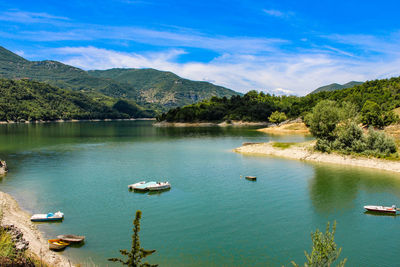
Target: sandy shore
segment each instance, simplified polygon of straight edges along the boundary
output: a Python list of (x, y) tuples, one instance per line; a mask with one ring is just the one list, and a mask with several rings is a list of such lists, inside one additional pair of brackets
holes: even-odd
[(13, 225), (19, 229), (23, 234), (24, 239), (29, 242), (29, 250), (37, 256), (39, 260), (41, 257), (44, 262), (51, 266), (74, 266), (68, 260), (68, 259), (59, 254), (48, 249), (48, 243), (34, 224), (30, 220), (31, 215), (26, 212), (22, 211), (15, 200), (9, 195), (3, 192), (0, 192), (0, 206), (3, 212), (3, 225)]
[(283, 148), (275, 147), (273, 142), (266, 143), (248, 144), (233, 150), (236, 152), (246, 154), (264, 155), (281, 157), (291, 159), (318, 162), (341, 164), (363, 167), (383, 170), (400, 173), (400, 161), (395, 161), (373, 158), (360, 157), (349, 155), (342, 155), (334, 153), (329, 154), (327, 153), (322, 153), (313, 151), (314, 142), (298, 143), (291, 145), (287, 148)]
[(310, 134), (309, 130), (303, 122), (291, 122), (286, 124), (277, 126), (273, 126), (265, 128), (260, 129), (256, 130), (258, 131), (271, 134), (280, 134), (278, 135), (287, 134), (298, 134), (305, 135)]
[(153, 124), (154, 126), (161, 127), (208, 127), (217, 126), (222, 127), (233, 126), (237, 127), (246, 126), (266, 126), (270, 123), (264, 122), (252, 122), (236, 121), (216, 123), (208, 122), (198, 122), (192, 123), (172, 122), (168, 122), (162, 121), (164, 122), (158, 122)]

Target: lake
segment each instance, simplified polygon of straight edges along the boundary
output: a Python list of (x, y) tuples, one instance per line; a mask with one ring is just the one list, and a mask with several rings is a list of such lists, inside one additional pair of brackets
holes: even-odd
[[(151, 121), (114, 121), (110, 122), (95, 122), (0, 125), (0, 158), (7, 161), (10, 171), (6, 177), (0, 180), (0, 189), (16, 198), (22, 208), (30, 213), (65, 212), (63, 223), (42, 223), (37, 225), (46, 238), (69, 233), (86, 235), (86, 244), (79, 248), (68, 248), (62, 253), (83, 264), (105, 266), (115, 266), (106, 259), (119, 256), (118, 249), (130, 249), (133, 220), (137, 209), (142, 211), (140, 238), (142, 246), (147, 249), (157, 249), (156, 253), (146, 259), (150, 262), (167, 266), (290, 266), (291, 259), (302, 265), (305, 261), (304, 250), (310, 251), (311, 245), (310, 233), (317, 228), (324, 230), (328, 221), (337, 221), (336, 243), (343, 248), (341, 257), (348, 257), (347, 266), (396, 266), (400, 245), (400, 216), (376, 216), (363, 213), (363, 204), (400, 204), (400, 174), (346, 166), (310, 163), (271, 157), (245, 156), (231, 151), (245, 142), (266, 142), (272, 140), (284, 142), (308, 141), (310, 137), (290, 135), (274, 136), (258, 132), (251, 128), (163, 128), (153, 127)], [(169, 181), (173, 187), (170, 191), (154, 194), (129, 192), (127, 185), (144, 180)], [(246, 175), (258, 176), (255, 183), (242, 178)]]

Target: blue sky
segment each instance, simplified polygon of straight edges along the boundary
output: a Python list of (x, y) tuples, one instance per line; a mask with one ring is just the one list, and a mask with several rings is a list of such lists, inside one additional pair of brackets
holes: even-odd
[(284, 93), (303, 95), (320, 86), (335, 82), (344, 83), (353, 80), (363, 81), (400, 75), (400, 23), (398, 12), (400, 5), (397, 1), (376, 1), (372, 0), (356, 1), (284, 1), (225, 0), (181, 1), (152, 0), (54, 1), (0, 1), (0, 45), (30, 60), (51, 59), (85, 69), (105, 69), (118, 67), (131, 68), (154, 68), (173, 72), (185, 78), (207, 81), (243, 92), (254, 89), (277, 94)]

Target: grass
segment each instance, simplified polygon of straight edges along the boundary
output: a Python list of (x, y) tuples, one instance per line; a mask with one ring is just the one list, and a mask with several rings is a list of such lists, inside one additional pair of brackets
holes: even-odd
[(15, 251), (14, 246), (11, 235), (2, 229), (0, 231), (0, 257), (11, 257), (11, 256), (15, 255)]
[(275, 142), (271, 145), (275, 148), (287, 149), (288, 148), (295, 144), (296, 143), (291, 143), (279, 142)]

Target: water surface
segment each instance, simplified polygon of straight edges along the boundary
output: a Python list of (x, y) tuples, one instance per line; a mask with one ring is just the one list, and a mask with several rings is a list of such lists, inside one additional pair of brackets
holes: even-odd
[[(25, 210), (34, 213), (62, 210), (66, 215), (63, 223), (39, 224), (39, 229), (49, 238), (59, 234), (70, 233), (87, 235), (87, 242), (80, 248), (67, 248), (63, 253), (81, 263), (94, 263), (101, 266), (112, 265), (105, 259), (118, 256), (118, 249), (130, 248), (132, 223), (136, 209), (142, 210), (143, 216), (140, 235), (142, 247), (158, 250), (148, 261), (164, 266), (290, 266), (290, 261), (304, 262), (304, 249), (309, 250), (311, 243), (310, 232), (317, 228), (325, 229), (326, 222), (336, 220), (338, 224), (336, 241), (343, 249), (342, 255), (348, 258), (348, 266), (396, 266), (400, 236), (400, 217), (365, 215), (361, 206), (368, 204), (400, 204), (400, 177), (396, 174), (359, 168), (324, 164), (315, 164), (277, 158), (239, 155), (230, 151), (244, 142), (265, 142), (271, 140), (294, 142), (310, 139), (302, 136), (274, 136), (257, 132), (249, 128), (159, 128), (151, 126), (151, 122), (129, 121), (125, 122), (97, 122), (8, 125), (0, 125), (0, 158), (7, 160), (11, 172), (0, 181), (0, 189), (13, 195)], [(129, 192), (126, 185), (142, 180), (168, 180), (172, 185), (172, 190), (159, 194), (144, 194)], [(259, 177), (256, 182), (247, 181), (240, 176), (253, 175)]]

